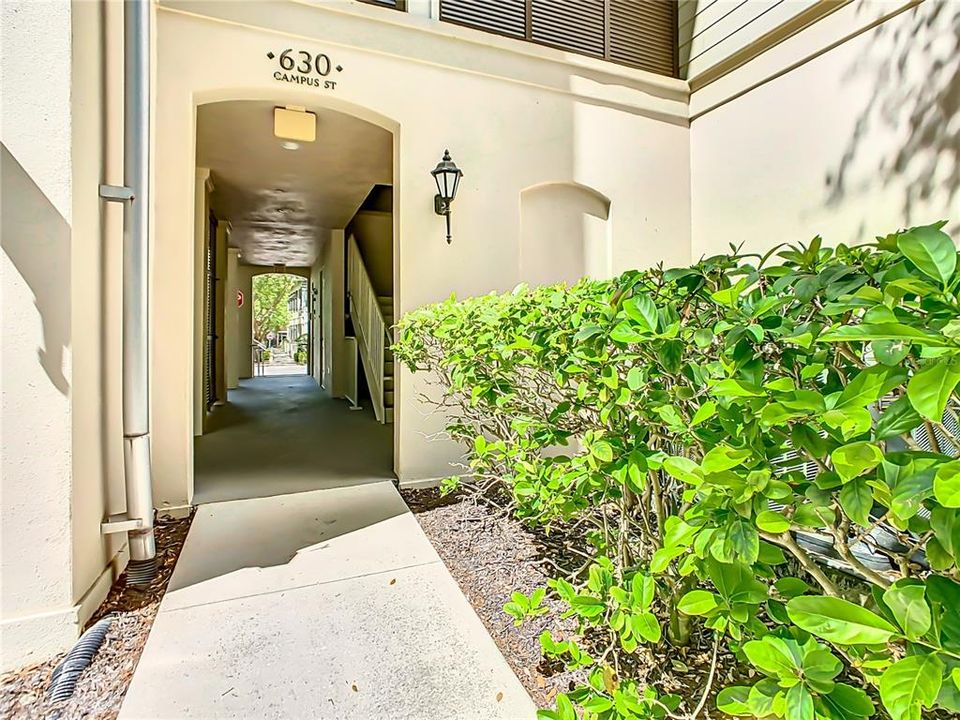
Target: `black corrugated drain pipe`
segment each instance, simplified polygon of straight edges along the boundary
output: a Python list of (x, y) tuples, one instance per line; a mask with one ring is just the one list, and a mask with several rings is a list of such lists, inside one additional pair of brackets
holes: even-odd
[(115, 616), (111, 614), (102, 618), (86, 630), (75, 645), (53, 671), (47, 691), (47, 700), (53, 702), (61, 702), (70, 698), (73, 694), (80, 676), (89, 665), (102, 644)]

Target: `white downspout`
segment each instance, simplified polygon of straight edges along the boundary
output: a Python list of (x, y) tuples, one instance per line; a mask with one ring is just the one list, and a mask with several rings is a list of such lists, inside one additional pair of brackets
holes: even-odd
[(149, 0), (125, 0), (124, 12), (124, 182), (133, 191), (134, 200), (127, 206), (123, 220), (123, 410), (125, 479), (128, 517), (140, 520), (143, 526), (128, 533), (130, 556), (127, 577), (148, 572), (147, 583), (156, 573), (149, 415), (149, 208), (150, 190), (151, 8)]
[(127, 568), (127, 583), (134, 585), (148, 584), (156, 575), (156, 550), (153, 523), (153, 496), (149, 430), (149, 242), (151, 70), (150, 66), (151, 14), (150, 0), (124, 0), (124, 188), (101, 186), (101, 195), (106, 199), (123, 201), (122, 384), (122, 404), (124, 441), (124, 468), (127, 510), (125, 516), (103, 523), (103, 532), (128, 532), (129, 562)]

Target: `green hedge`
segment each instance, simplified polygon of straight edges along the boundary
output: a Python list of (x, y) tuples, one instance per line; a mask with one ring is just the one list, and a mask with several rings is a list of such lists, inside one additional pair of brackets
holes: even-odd
[[(761, 678), (751, 686), (724, 687), (716, 700), (721, 711), (738, 717), (851, 720), (886, 713), (895, 720), (918, 720), (933, 708), (960, 711), (960, 471), (956, 389), (960, 379), (960, 308), (956, 248), (939, 224), (895, 233), (864, 247), (782, 246), (763, 256), (733, 253), (703, 260), (692, 267), (627, 273), (614, 281), (518, 290), (427, 307), (401, 319), (397, 359), (440, 380), (436, 402), (449, 419), (449, 433), (467, 447), (463, 483), (479, 492), (505, 489), (519, 518), (565, 537), (589, 562), (551, 581), (549, 590), (580, 623), (577, 637), (540, 636), (544, 653), (588, 670), (589, 682), (540, 712), (543, 718), (648, 718), (696, 716), (704, 707), (715, 678), (684, 704), (632, 680), (625, 659), (641, 645), (683, 646), (694, 633), (710, 633), (715, 654), (724, 645)], [(517, 594), (505, 608), (518, 622), (543, 612), (544, 592)], [(832, 554), (860, 583), (826, 568), (821, 553)]]

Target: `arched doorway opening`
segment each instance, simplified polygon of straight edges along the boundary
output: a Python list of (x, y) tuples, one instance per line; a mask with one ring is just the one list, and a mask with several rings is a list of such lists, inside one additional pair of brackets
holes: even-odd
[(286, 272), (262, 273), (254, 277), (252, 283), (252, 325), (254, 376), (306, 375), (309, 371), (310, 333), (309, 278)]
[[(196, 267), (195, 360), (195, 392), (194, 500), (201, 503), (283, 494), (393, 478), (392, 402), (395, 390), (384, 342), (372, 349), (369, 337), (381, 337), (392, 322), (395, 241), (393, 215), (394, 139), (390, 130), (331, 108), (288, 106), (265, 100), (226, 100), (198, 106), (196, 129)], [(364, 272), (351, 271), (358, 262)]]

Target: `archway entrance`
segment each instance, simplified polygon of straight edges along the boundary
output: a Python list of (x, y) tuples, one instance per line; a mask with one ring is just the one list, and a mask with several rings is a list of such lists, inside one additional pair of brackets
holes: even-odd
[(253, 313), (253, 356), (255, 376), (308, 375), (308, 362), (310, 349), (309, 292), (309, 279), (293, 274), (277, 272), (258, 275), (253, 278), (252, 287)]
[(195, 423), (194, 500), (199, 503), (269, 496), (393, 478), (392, 373), (383, 337), (393, 320), (393, 138), (391, 132), (347, 114), (325, 108), (290, 107), (267, 101), (224, 101), (199, 106), (197, 114), (196, 163), (202, 193), (198, 192), (196, 213), (207, 221), (196, 223), (197, 261), (197, 336), (206, 339), (195, 359), (195, 374), (204, 393), (195, 399), (200, 423)]

